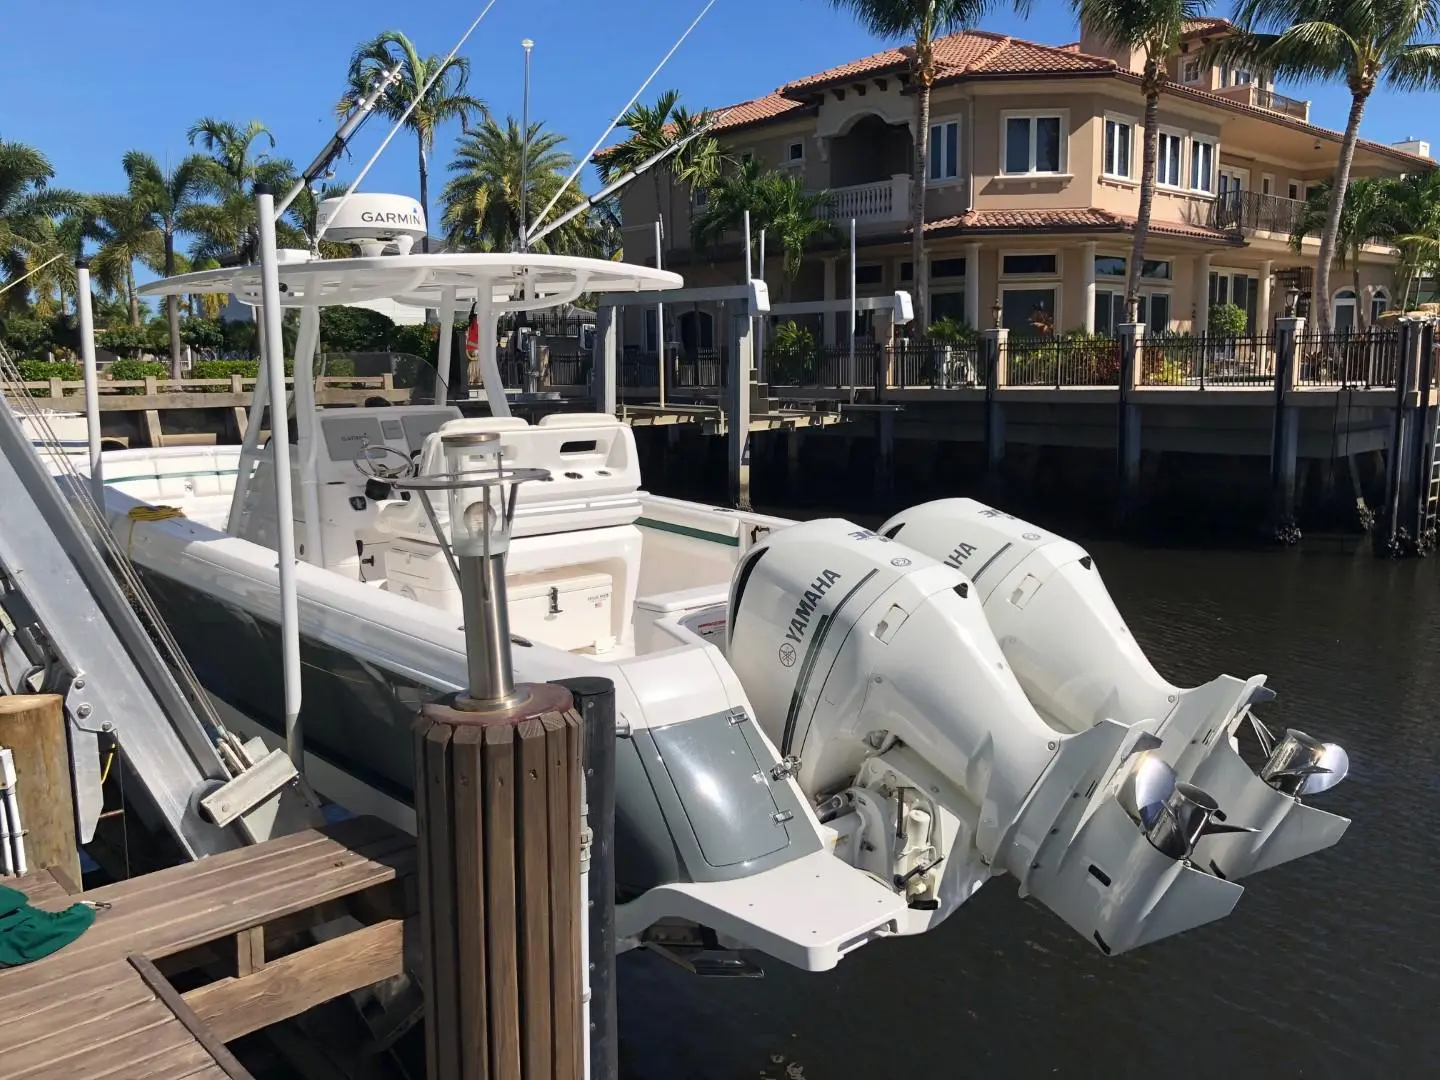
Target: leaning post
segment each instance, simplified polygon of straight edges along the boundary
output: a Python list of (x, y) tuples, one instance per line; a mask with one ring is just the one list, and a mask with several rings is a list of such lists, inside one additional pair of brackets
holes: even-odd
[(983, 370), (986, 374), (984, 435), (987, 485), (992, 491), (999, 487), (999, 474), (1005, 447), (1003, 408), (997, 399), (998, 390), (1005, 380), (1005, 354), (1008, 342), (1008, 329), (996, 327), (981, 332)]
[(1132, 399), (1132, 392), (1140, 385), (1143, 368), (1143, 341), (1145, 326), (1139, 322), (1119, 325), (1120, 361), (1118, 379), (1117, 427), (1118, 516), (1121, 521), (1128, 519), (1137, 504), (1139, 495), (1141, 448), (1141, 430), (1139, 409)]
[(1296, 386), (1299, 342), (1304, 334), (1305, 322), (1304, 317), (1288, 316), (1276, 320), (1276, 348), (1272, 440), (1270, 467), (1269, 527), (1273, 539), (1288, 545), (1298, 543), (1301, 538), (1294, 516), (1295, 490), (1298, 455), (1298, 419), (1295, 406), (1287, 404), (1287, 396)]

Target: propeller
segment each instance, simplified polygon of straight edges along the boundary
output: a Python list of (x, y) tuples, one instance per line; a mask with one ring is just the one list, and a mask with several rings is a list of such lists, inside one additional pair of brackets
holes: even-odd
[(1167, 763), (1147, 750), (1139, 754), (1116, 795), (1121, 807), (1142, 830), (1152, 845), (1163, 854), (1178, 860), (1188, 859), (1200, 839), (1206, 835), (1260, 831), (1251, 827), (1227, 824), (1217, 802), (1201, 788), (1178, 780), (1175, 770)]
[(1271, 787), (1293, 797), (1316, 794), (1334, 788), (1348, 775), (1349, 763), (1348, 754), (1339, 744), (1322, 742), (1296, 729), (1287, 729), (1285, 736), (1278, 741), (1252, 713), (1251, 719), (1268, 759), (1259, 772), (1260, 778)]

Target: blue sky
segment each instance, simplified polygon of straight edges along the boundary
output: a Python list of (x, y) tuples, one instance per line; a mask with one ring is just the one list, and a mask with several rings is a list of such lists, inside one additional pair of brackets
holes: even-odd
[[(173, 0), (61, 0), (23, 4), (10, 0), (0, 22), (0, 137), (38, 145), (55, 163), (58, 184), (95, 191), (122, 188), (121, 155), (130, 148), (146, 149), (163, 162), (188, 153), (185, 131), (198, 116), (264, 121), (277, 134), (277, 152), (303, 165), (334, 130), (333, 106), (354, 43), (383, 29), (401, 28), (427, 52), (445, 53), (483, 6), (482, 0), (443, 0), (407, 6), (391, 0), (346, 0), (345, 4), (260, 0), (242, 5)], [(464, 49), (473, 66), (472, 89), (500, 114), (521, 112), (522, 37), (535, 39), (531, 115), (570, 137), (575, 154), (584, 152), (703, 5), (704, 0), (500, 0)], [(646, 93), (674, 86), (690, 106), (721, 105), (765, 93), (786, 81), (881, 48), (823, 0), (720, 0)], [(1362, 133), (1383, 142), (1414, 136), (1440, 142), (1440, 130), (1433, 122), (1440, 94), (1395, 96), (1383, 91), (1373, 99)], [(1038, 0), (1028, 20), (999, 7), (982, 27), (1056, 45), (1078, 37), (1068, 3)], [(363, 188), (414, 193), (416, 165), (413, 139), (398, 135)], [(1349, 100), (1343, 86), (1279, 87), (1314, 102), (1311, 118), (1327, 126), (1342, 125)], [(353, 161), (338, 167), (341, 179), (353, 175), (384, 135), (378, 121), (362, 132)], [(441, 174), (456, 132), (443, 132), (436, 146)], [(68, 44), (61, 52), (45, 45), (59, 34)]]

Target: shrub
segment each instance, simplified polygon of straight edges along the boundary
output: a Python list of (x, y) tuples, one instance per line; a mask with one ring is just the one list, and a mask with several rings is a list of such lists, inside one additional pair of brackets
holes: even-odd
[(433, 361), (438, 353), (438, 328), (423, 324), (396, 327), (391, 335), (390, 346), (392, 352), (427, 358)]
[(55, 328), (52, 321), (19, 314), (8, 317), (5, 321), (0, 335), (9, 349), (21, 356), (33, 356), (43, 353), (55, 343)]
[(219, 320), (190, 318), (182, 321), (180, 330), (182, 342), (194, 349), (219, 349), (224, 345), (225, 339), (223, 326)]
[(16, 365), (22, 381), (29, 382), (57, 379), (69, 381), (74, 381), (83, 378), (79, 363), (72, 361), (53, 361), (30, 359), (16, 361)]
[[(259, 360), (252, 360), (230, 359), (231, 360), (198, 360), (193, 363), (190, 376), (195, 379), (228, 379), (235, 375), (245, 379), (258, 378)], [(208, 386), (199, 389), (207, 393), (229, 393), (229, 387), (218, 386)]]
[(383, 351), (392, 338), (396, 329), (394, 323), (383, 314), (366, 309), (340, 306), (322, 308), (320, 315), (320, 338), (327, 349), (344, 352)]
[(949, 316), (946, 316), (931, 323), (928, 332), (928, 337), (939, 344), (962, 347), (974, 344), (978, 336), (975, 331), (962, 321)]
[(791, 320), (775, 326), (772, 344), (766, 355), (770, 381), (779, 385), (800, 384), (813, 375), (817, 352), (815, 337), (811, 330)]
[[(168, 379), (170, 375), (169, 365), (159, 361), (148, 361), (130, 358), (121, 358), (112, 362), (108, 370), (108, 378), (117, 381), (137, 381), (147, 378)], [(124, 388), (125, 393), (140, 395), (145, 392), (142, 387)]]
[(163, 327), (145, 326), (137, 327), (121, 326), (97, 331), (97, 345), (117, 353), (126, 352), (160, 351), (168, 349), (168, 334), (163, 331)]
[(1228, 303), (1211, 306), (1208, 315), (1208, 332), (1211, 336), (1224, 337), (1238, 337), (1244, 335), (1248, 328), (1248, 316), (1245, 310), (1237, 305)]

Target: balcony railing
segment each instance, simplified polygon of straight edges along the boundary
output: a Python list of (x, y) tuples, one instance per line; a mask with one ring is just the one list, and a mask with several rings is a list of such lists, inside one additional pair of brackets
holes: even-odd
[(1207, 225), (1217, 230), (1229, 232), (1252, 233), (1261, 231), (1290, 236), (1301, 220), (1306, 205), (1303, 201), (1248, 191), (1239, 191), (1222, 194), (1210, 204)]
[(1309, 102), (1289, 97), (1270, 90), (1256, 88), (1252, 97), (1252, 104), (1260, 108), (1285, 114), (1308, 123)]
[(909, 174), (897, 174), (888, 179), (864, 184), (829, 189), (831, 202), (826, 216), (834, 221), (841, 222), (854, 218), (858, 223), (905, 221), (909, 218), (910, 180)]

